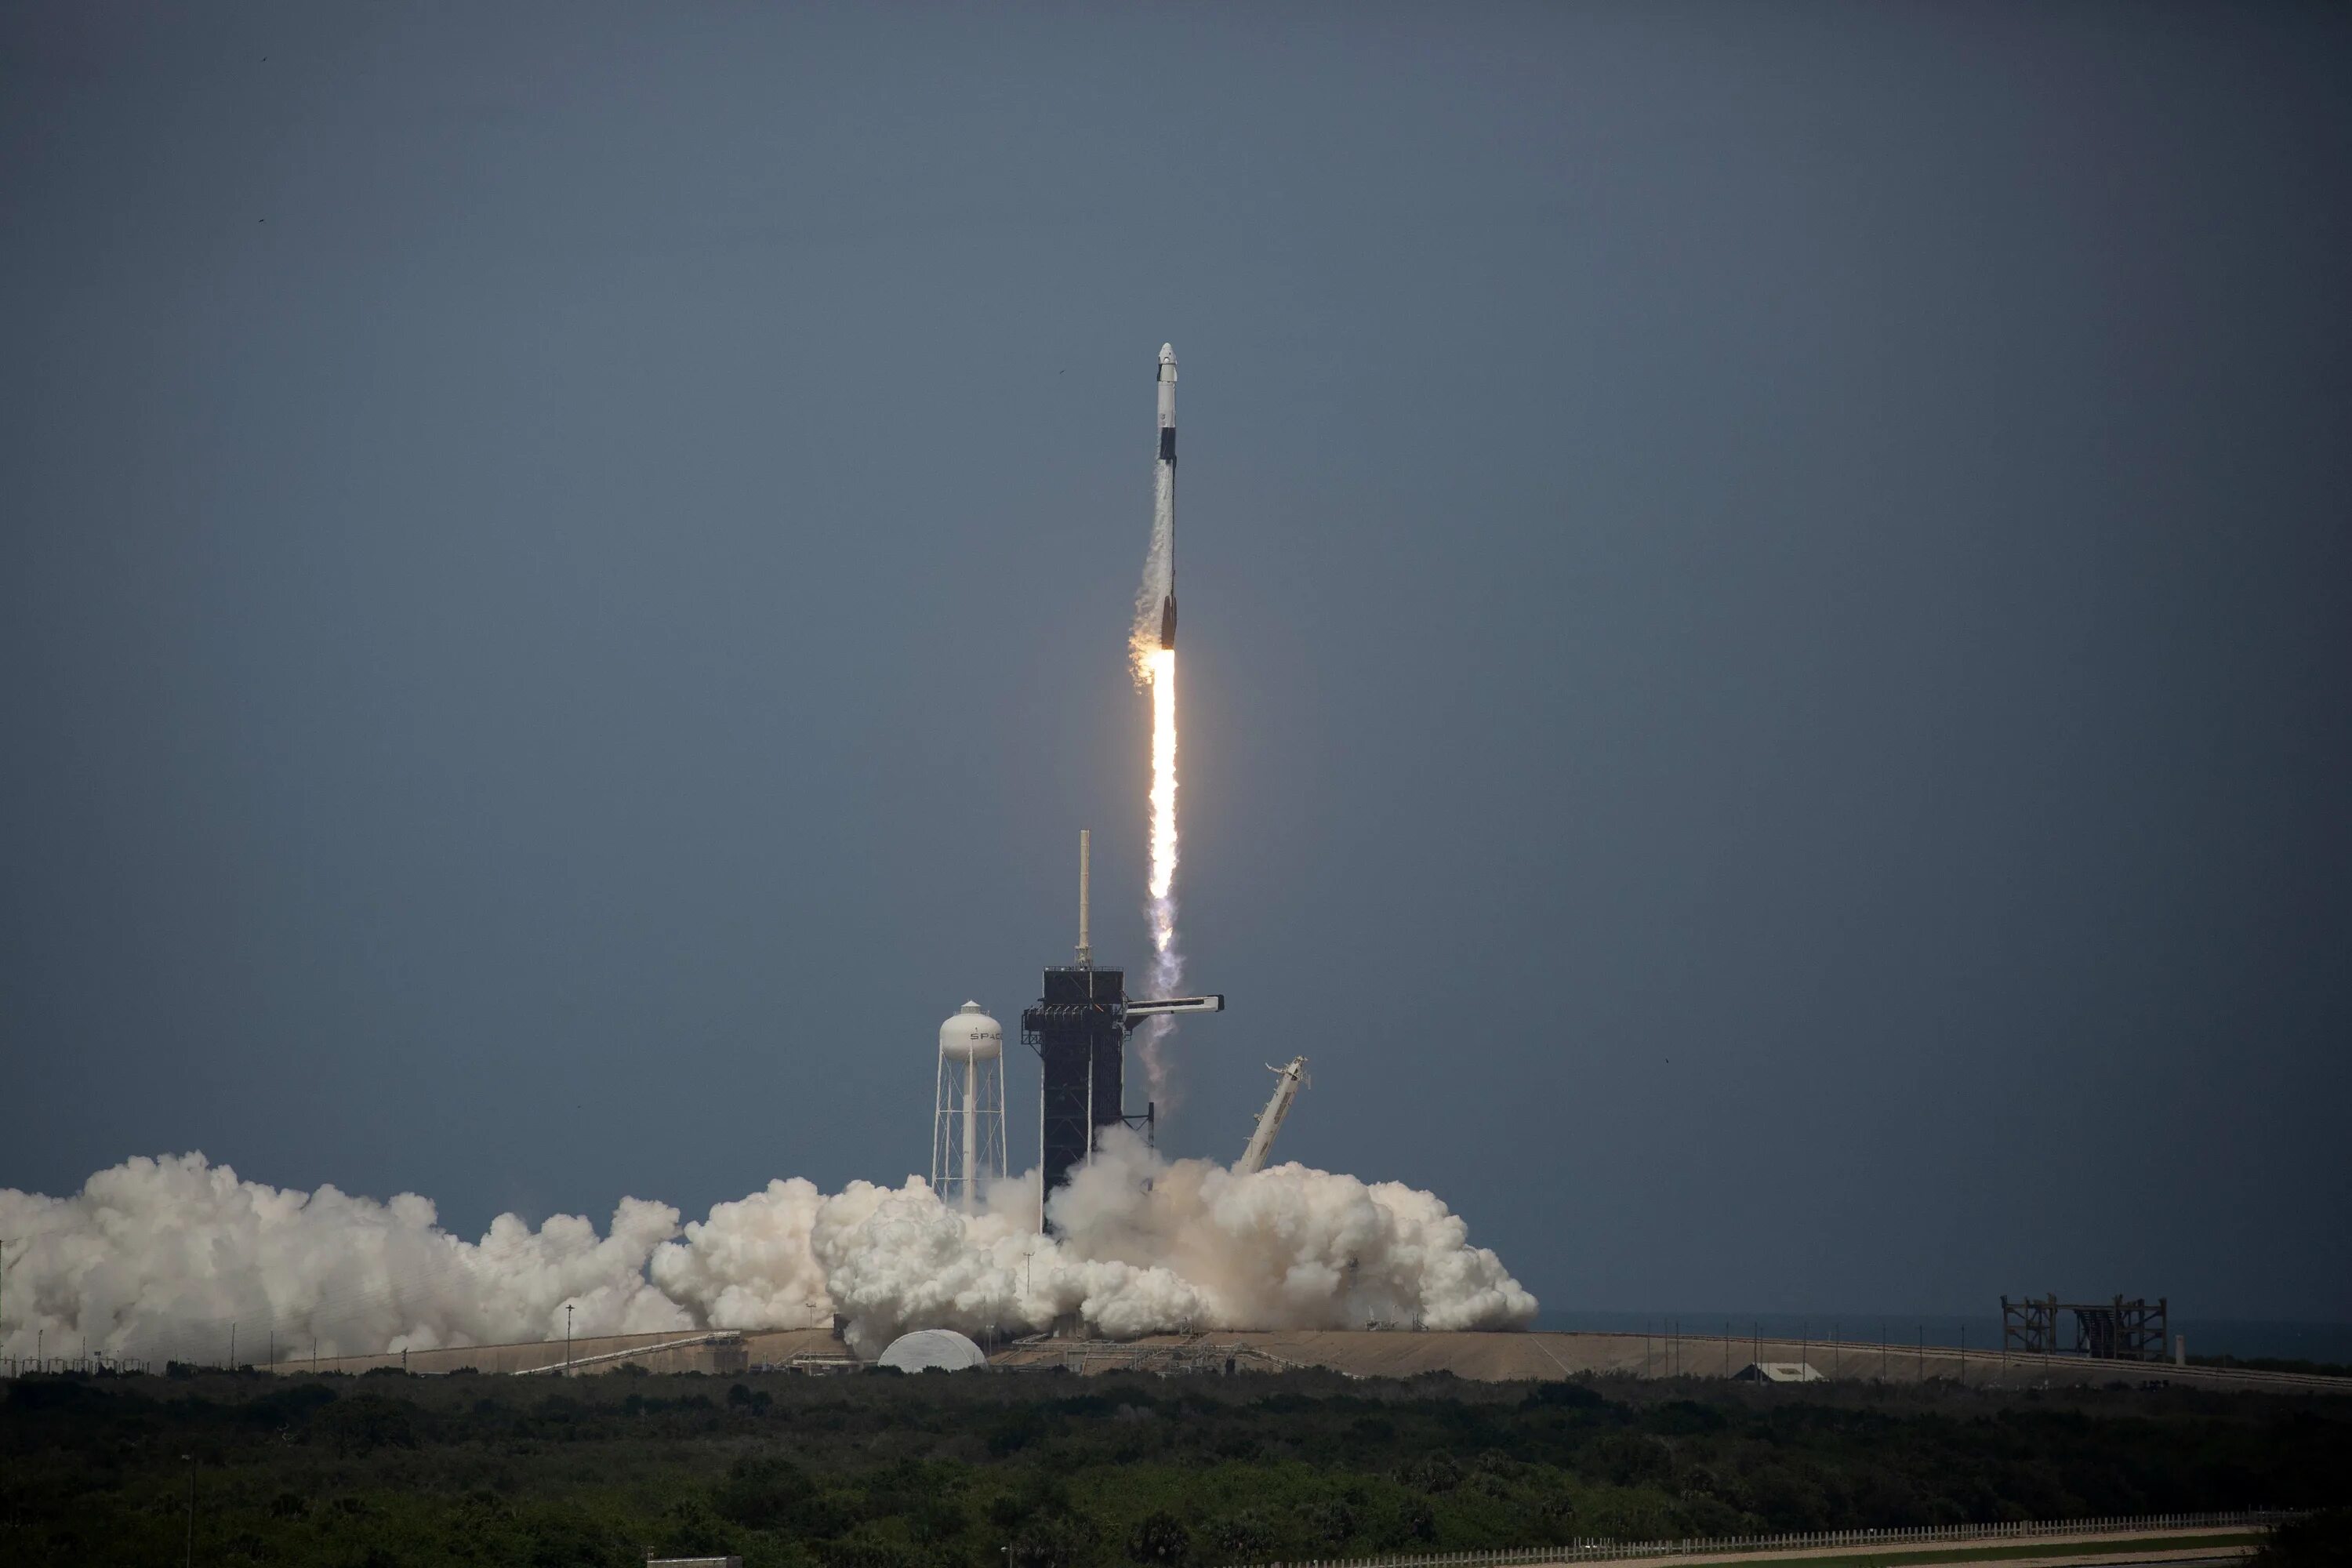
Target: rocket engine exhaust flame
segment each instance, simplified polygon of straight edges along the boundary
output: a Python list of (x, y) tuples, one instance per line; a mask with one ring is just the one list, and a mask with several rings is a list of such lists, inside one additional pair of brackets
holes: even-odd
[[(1159, 353), (1156, 376), (1159, 437), (1154, 467), (1152, 530), (1129, 640), (1130, 663), (1139, 689), (1149, 689), (1152, 700), (1151, 778), (1150, 792), (1150, 864), (1147, 907), (1152, 942), (1150, 982), (1155, 995), (1173, 995), (1181, 992), (1184, 964), (1177, 935), (1178, 907), (1174, 889), (1178, 863), (1175, 641), (1177, 622), (1173, 560), (1176, 359), (1170, 344)], [(1163, 1113), (1176, 1102), (1166, 1041), (1176, 1026), (1174, 1018), (1160, 1014), (1149, 1019), (1139, 1033), (1139, 1047), (1151, 1100)]]
[[(1173, 886), (1179, 858), (1175, 652), (1171, 647), (1152, 650), (1149, 665), (1153, 712), (1150, 805), (1150, 866), (1148, 888), (1152, 955), (1150, 970), (1152, 996), (1171, 996), (1181, 993), (1185, 961), (1177, 942), (1177, 904)], [(1139, 1032), (1139, 1049), (1153, 1103), (1164, 1112), (1175, 1100), (1164, 1040), (1175, 1029), (1175, 1018), (1166, 1014), (1150, 1016)]]

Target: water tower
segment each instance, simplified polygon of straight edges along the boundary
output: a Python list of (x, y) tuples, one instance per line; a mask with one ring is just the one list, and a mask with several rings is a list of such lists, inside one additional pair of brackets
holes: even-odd
[(978, 1208), (983, 1183), (1002, 1178), (1006, 1166), (1002, 1027), (974, 1002), (969, 1002), (940, 1026), (931, 1184), (943, 1199), (969, 1212)]

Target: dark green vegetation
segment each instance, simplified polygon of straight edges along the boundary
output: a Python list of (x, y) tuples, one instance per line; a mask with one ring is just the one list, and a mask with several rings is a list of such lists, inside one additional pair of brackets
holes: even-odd
[(1187, 1564), (1559, 1543), (1580, 1536), (1675, 1536), (2352, 1502), (2352, 1402), (2165, 1390), (1996, 1394), (1946, 1387), (1751, 1388), (1721, 1384), (1475, 1385), (1442, 1378), (1383, 1385), (1317, 1373), (1161, 1380), (1038, 1374), (662, 1377), (626, 1373), (561, 1382), (479, 1377), (28, 1379), (9, 1385), (0, 1414), (0, 1562), (178, 1562), (193, 1485), (199, 1563), (629, 1564), (646, 1553), (739, 1552), (748, 1563), (902, 1568), (1068, 1568), (1095, 1563)]
[(2340, 1568), (2352, 1563), (2352, 1510), (2331, 1509), (2281, 1527), (2252, 1560), (2252, 1568)]

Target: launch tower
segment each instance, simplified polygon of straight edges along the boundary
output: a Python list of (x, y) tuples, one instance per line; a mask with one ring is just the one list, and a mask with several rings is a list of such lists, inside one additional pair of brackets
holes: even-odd
[(1089, 1163), (1098, 1145), (1101, 1130), (1118, 1123), (1140, 1128), (1150, 1139), (1156, 1122), (1156, 1108), (1148, 1102), (1141, 1116), (1127, 1115), (1122, 1098), (1126, 1034), (1153, 1014), (1223, 1011), (1223, 995), (1132, 1000), (1125, 994), (1123, 969), (1096, 966), (1087, 936), (1090, 834), (1082, 829), (1080, 850), (1080, 922), (1076, 963), (1045, 969), (1040, 1001), (1022, 1013), (1022, 1037), (1041, 1060), (1040, 1160), (1045, 1194), (1066, 1184), (1073, 1168)]

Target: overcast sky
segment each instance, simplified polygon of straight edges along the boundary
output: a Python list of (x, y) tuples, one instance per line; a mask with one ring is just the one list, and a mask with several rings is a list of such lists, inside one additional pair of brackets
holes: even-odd
[[(2323, 5), (1087, 7), (55, 5), (0, 8), (0, 1182), (57, 1193), (130, 1154), (196, 1149), (271, 1184), (429, 1194), (456, 1229), (658, 1196), (694, 1214), (782, 1174), (892, 1180), (925, 1166), (937, 1022), (970, 996), (1011, 1024), (1074, 940), (1076, 830), (1095, 828), (1098, 950), (1140, 968), (1145, 720), (1121, 648), (1149, 522), (1155, 351), (1181, 355), (1183, 941), (1228, 1015), (1186, 1025), (1169, 1150), (1232, 1158), (1280, 1059), (1313, 1058), (1284, 1154), (1439, 1191), (1551, 1309), (1988, 1311), (2001, 1292), (2168, 1294), (2177, 1314), (2352, 1319), (2352, 12)], [(1034, 1146), (1035, 1060), (1015, 1053), (1013, 1145)]]

